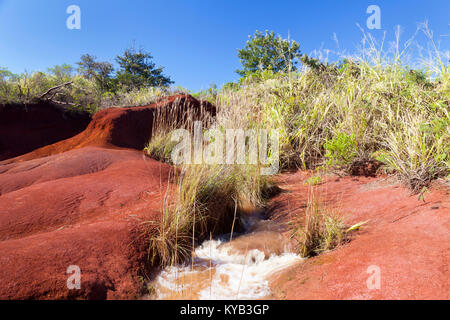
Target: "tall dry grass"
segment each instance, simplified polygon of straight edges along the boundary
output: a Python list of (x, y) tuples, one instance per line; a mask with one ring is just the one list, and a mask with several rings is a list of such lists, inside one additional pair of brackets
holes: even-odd
[[(229, 233), (237, 230), (240, 224), (240, 214), (244, 208), (260, 208), (264, 206), (264, 196), (271, 185), (270, 179), (260, 175), (260, 165), (250, 164), (204, 164), (182, 164), (174, 167), (175, 175), (173, 179), (175, 187), (173, 193), (167, 191), (162, 208), (162, 217), (160, 221), (145, 223), (150, 224), (149, 249), (150, 260), (153, 264), (157, 263), (162, 266), (173, 265), (187, 260), (196, 245), (207, 238), (215, 235)], [(158, 160), (171, 163), (171, 154), (175, 144), (171, 139), (171, 134), (175, 129), (184, 128), (193, 134), (194, 120), (200, 120), (204, 126), (203, 130), (210, 128), (246, 128), (245, 117), (228, 110), (218, 110), (216, 118), (212, 118), (209, 113), (194, 114), (187, 109), (179, 121), (173, 122), (175, 114), (180, 114), (180, 108), (176, 108), (168, 113), (164, 111), (156, 116), (153, 129), (152, 138), (145, 149), (146, 154)], [(243, 114), (246, 110), (240, 110)]]
[(291, 221), (292, 234), (291, 238), (297, 241), (299, 254), (303, 257), (311, 257), (336, 248), (350, 240), (352, 232), (360, 229), (366, 222), (361, 222), (349, 227), (346, 223), (343, 214), (337, 208), (331, 209), (326, 207), (315, 193), (311, 191), (308, 197), (307, 204), (304, 215), (301, 216)]
[(279, 130), (281, 136), (280, 147), (281, 164), (283, 168), (297, 168), (308, 169), (320, 167), (333, 170), (349, 171), (353, 164), (361, 161), (380, 160), (384, 165), (385, 170), (397, 173), (413, 191), (417, 191), (435, 178), (449, 176), (450, 152), (450, 67), (432, 38), (432, 34), (424, 25), (423, 30), (430, 38), (431, 45), (430, 58), (422, 64), (422, 70), (411, 69), (405, 60), (413, 40), (409, 40), (401, 48), (398, 34), (390, 55), (386, 54), (370, 35), (364, 34), (364, 48), (360, 56), (348, 57), (337, 64), (315, 63), (318, 67), (308, 67), (297, 73), (273, 73), (269, 71), (260, 72), (241, 81), (239, 85), (227, 86), (218, 93), (215, 103), (222, 109), (227, 110), (233, 120), (235, 110), (245, 110), (244, 116), (249, 125)]

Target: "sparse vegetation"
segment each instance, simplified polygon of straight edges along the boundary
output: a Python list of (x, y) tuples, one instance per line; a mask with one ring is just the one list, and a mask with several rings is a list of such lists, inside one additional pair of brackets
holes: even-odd
[(300, 220), (294, 222), (293, 232), (292, 236), (298, 243), (298, 250), (302, 257), (307, 257), (314, 256), (333, 249), (349, 240), (349, 236), (351, 232), (359, 229), (365, 223), (359, 223), (350, 227), (346, 226), (343, 216), (340, 212), (331, 210), (323, 206), (318, 197), (313, 193), (310, 194), (305, 212)]
[(322, 183), (322, 179), (321, 176), (317, 175), (316, 176), (312, 176), (305, 181), (305, 185), (307, 185), (314, 186), (319, 184)]

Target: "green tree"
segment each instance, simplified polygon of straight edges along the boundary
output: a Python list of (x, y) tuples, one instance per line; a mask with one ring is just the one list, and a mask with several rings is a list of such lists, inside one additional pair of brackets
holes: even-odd
[(89, 54), (85, 54), (81, 56), (81, 60), (77, 63), (79, 67), (78, 68), (78, 73), (88, 79), (94, 79), (97, 83), (101, 91), (104, 92), (112, 90), (114, 84), (111, 76), (113, 71), (113, 67), (111, 63), (107, 62), (96, 61), (96, 57)]
[(133, 89), (138, 89), (146, 87), (152, 87), (167, 86), (174, 82), (170, 78), (163, 75), (163, 67), (157, 67), (152, 61), (153, 58), (150, 53), (142, 50), (137, 51), (133, 48), (128, 48), (122, 56), (117, 56), (116, 59), (120, 67), (119, 71), (117, 73), (117, 80), (119, 84), (130, 90)]
[(296, 69), (297, 60), (300, 56), (300, 45), (296, 42), (292, 40), (284, 39), (279, 35), (276, 36), (273, 31), (269, 32), (266, 29), (265, 34), (257, 30), (253, 36), (249, 36), (249, 40), (246, 42), (246, 46), (242, 49), (238, 50), (238, 56), (240, 59), (242, 66), (242, 70), (235, 70), (239, 75), (244, 76), (247, 74), (255, 72), (259, 70), (272, 70), (273, 72), (288, 71), (295, 71)]
[(16, 87), (15, 83), (19, 77), (8, 70), (8, 69), (0, 67), (0, 103), (5, 103), (9, 102), (14, 101), (14, 91), (17, 90), (17, 85)]
[(73, 68), (71, 65), (65, 64), (61, 64), (63, 65), (56, 65), (52, 68), (48, 68), (48, 71), (55, 81), (55, 84), (60, 84), (66, 82), (71, 81), (73, 74)]

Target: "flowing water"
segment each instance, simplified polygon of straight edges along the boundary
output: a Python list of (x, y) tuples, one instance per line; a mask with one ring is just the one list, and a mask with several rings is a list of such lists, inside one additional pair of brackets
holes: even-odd
[(161, 272), (152, 284), (155, 289), (157, 299), (260, 299), (269, 298), (271, 293), (269, 283), (270, 277), (279, 272), (302, 261), (301, 257), (292, 252), (288, 243), (281, 235), (281, 227), (272, 221), (262, 220), (256, 213), (246, 219), (245, 225), (246, 233), (233, 236), (225, 235), (215, 239), (206, 241), (196, 248), (191, 261), (185, 265), (169, 267)]

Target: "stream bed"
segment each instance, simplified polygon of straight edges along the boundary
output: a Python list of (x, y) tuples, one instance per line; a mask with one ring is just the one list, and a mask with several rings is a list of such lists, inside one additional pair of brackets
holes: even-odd
[(156, 294), (156, 299), (221, 300), (219, 299), (238, 300), (266, 299), (270, 298), (271, 292), (269, 283), (271, 276), (277, 273), (303, 261), (301, 257), (293, 252), (289, 244), (281, 234), (282, 227), (270, 220), (263, 220), (259, 214), (253, 214), (246, 219), (244, 226), (245, 232), (233, 236), (229, 234), (205, 241), (195, 249), (192, 260), (183, 265), (165, 268), (152, 283)]

